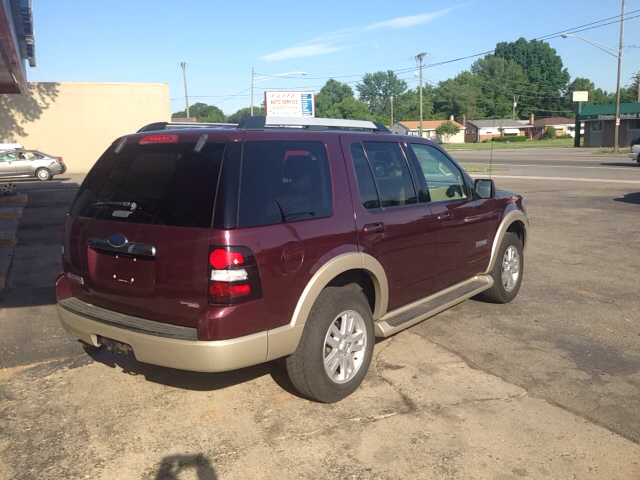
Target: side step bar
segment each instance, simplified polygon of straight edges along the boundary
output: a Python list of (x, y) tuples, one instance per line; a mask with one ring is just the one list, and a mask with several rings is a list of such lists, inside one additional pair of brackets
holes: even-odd
[(416, 324), (492, 287), (494, 282), (490, 275), (477, 275), (471, 279), (439, 292), (431, 296), (389, 312), (377, 321), (375, 327), (376, 337), (387, 337)]

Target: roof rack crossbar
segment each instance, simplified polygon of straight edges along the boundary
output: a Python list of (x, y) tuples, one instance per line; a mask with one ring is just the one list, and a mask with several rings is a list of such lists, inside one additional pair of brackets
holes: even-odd
[(254, 116), (243, 119), (237, 127), (241, 129), (261, 129), (267, 127), (287, 127), (291, 126), (308, 128), (314, 130), (323, 128), (352, 129), (366, 130), (389, 133), (389, 131), (384, 125), (378, 122), (363, 120), (354, 120), (327, 118), (305, 117), (285, 117), (263, 116)]
[(200, 123), (192, 122), (156, 122), (147, 125), (141, 128), (137, 133), (169, 129), (201, 128), (224, 127), (236, 127), (239, 125), (235, 123), (216, 123), (198, 122)]

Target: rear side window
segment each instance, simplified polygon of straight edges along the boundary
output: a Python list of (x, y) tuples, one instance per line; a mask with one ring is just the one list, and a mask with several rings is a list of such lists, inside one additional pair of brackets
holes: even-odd
[(350, 148), (357, 180), (359, 193), (363, 206), (367, 209), (383, 208), (410, 205), (417, 203), (416, 191), (407, 161), (401, 146), (396, 142), (363, 142), (352, 144)]
[(207, 143), (200, 152), (195, 152), (195, 143), (186, 142), (173, 144), (126, 145), (119, 154), (112, 147), (99, 159), (82, 184), (71, 207), (70, 214), (90, 218), (135, 223), (186, 227), (211, 228), (213, 207), (222, 160), (225, 150), (225, 143)]
[(323, 142), (263, 141), (244, 142), (241, 173), (238, 226), (245, 227), (291, 222), (329, 216), (333, 213), (331, 180), (326, 149)]

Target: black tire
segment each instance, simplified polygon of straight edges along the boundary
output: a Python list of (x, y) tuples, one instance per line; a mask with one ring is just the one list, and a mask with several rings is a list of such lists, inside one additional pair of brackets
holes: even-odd
[[(291, 381), (300, 394), (312, 400), (325, 403), (333, 403), (343, 399), (355, 391), (366, 376), (371, 360), (375, 341), (372, 315), (368, 302), (359, 286), (352, 284), (342, 287), (328, 287), (323, 290), (312, 307), (296, 351), (286, 359), (287, 372)], [(348, 338), (336, 339), (336, 332), (339, 328), (342, 332), (354, 330), (353, 335), (347, 332)], [(335, 371), (330, 373), (334, 365)], [(351, 371), (348, 366), (354, 367)]]
[(40, 169), (36, 170), (35, 175), (36, 179), (37, 179), (41, 181), (47, 181), (51, 180), (51, 179), (53, 175), (52, 175), (51, 171), (46, 168), (38, 168)]
[(487, 302), (503, 304), (512, 301), (517, 295), (521, 285), (524, 269), (524, 260), (522, 242), (518, 236), (512, 232), (506, 232), (499, 249), (495, 264), (490, 274), (494, 281), (494, 285), (489, 289), (481, 293), (481, 298)]

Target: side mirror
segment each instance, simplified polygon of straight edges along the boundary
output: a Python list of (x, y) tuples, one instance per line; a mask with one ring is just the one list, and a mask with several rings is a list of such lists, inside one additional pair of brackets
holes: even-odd
[(493, 179), (475, 179), (475, 190), (477, 195), (482, 199), (489, 199), (495, 197), (495, 185)]

